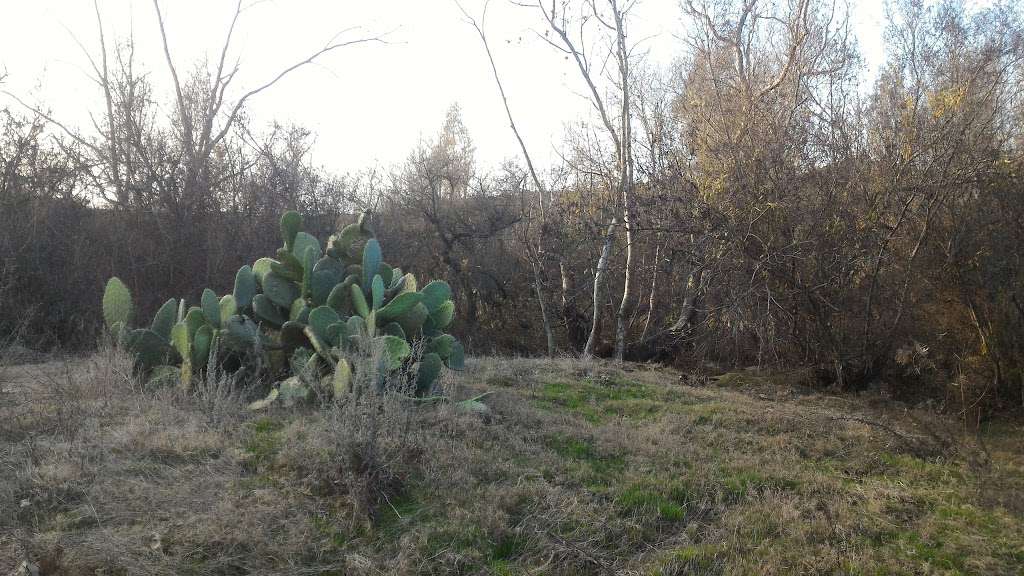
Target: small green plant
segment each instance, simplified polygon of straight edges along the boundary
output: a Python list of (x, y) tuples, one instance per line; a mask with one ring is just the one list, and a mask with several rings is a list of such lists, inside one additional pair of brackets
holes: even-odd
[(446, 331), (455, 316), (450, 287), (438, 279), (419, 288), (415, 276), (387, 264), (365, 214), (330, 237), (324, 249), (316, 238), (302, 230), (303, 218), (296, 212), (286, 212), (280, 222), (283, 245), (273, 258), (262, 258), (236, 272), (233, 293), (221, 296), (209, 289), (204, 290), (197, 306), (188, 306), (185, 300), (170, 299), (159, 309), (149, 327), (128, 328), (133, 312), (131, 293), (119, 278), (110, 278), (103, 297), (103, 319), (114, 338), (135, 356), (136, 368), (152, 380), (174, 378), (189, 390), (195, 375), (213, 362), (234, 373), (237, 380), (253, 379), (268, 374), (278, 382), (267, 397), (251, 405), (257, 409), (279, 401), (287, 404), (316, 395), (320, 397), (340, 396), (368, 386), (380, 391), (387, 387), (403, 388), (419, 396), (431, 395), (445, 368), (461, 370), (465, 359), (462, 345)]

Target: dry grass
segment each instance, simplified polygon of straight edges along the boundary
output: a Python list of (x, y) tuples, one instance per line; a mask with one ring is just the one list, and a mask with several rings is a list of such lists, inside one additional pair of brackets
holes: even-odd
[(950, 437), (956, 425), (875, 399), (804, 394), (781, 377), (731, 377), (708, 382), (662, 369), (564, 361), (478, 359), (450, 386), (455, 399), (488, 391), (489, 417), (456, 413), (450, 405), (413, 404), (400, 398), (370, 399), (337, 407), (244, 412), (241, 398), (213, 379), (188, 398), (167, 390), (142, 390), (127, 374), (125, 360), (113, 352), (86, 359), (30, 367), (0, 399), (0, 573), (28, 560), (44, 574), (637, 574), (1020, 574), (1024, 563), (1024, 432), (1019, 426), (995, 425), (968, 443)]

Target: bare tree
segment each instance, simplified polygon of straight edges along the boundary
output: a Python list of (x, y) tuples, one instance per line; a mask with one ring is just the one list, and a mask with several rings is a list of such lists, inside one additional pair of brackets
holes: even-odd
[(625, 353), (626, 321), (633, 296), (633, 252), (636, 216), (634, 194), (630, 92), (630, 70), (631, 52), (626, 42), (626, 22), (629, 11), (636, 2), (621, 3), (617, 0), (607, 0), (610, 17), (602, 14), (594, 0), (585, 1), (578, 23), (581, 37), (588, 22), (594, 21), (609, 34), (611, 38), (607, 49), (616, 63), (616, 73), (613, 78), (618, 103), (618, 117), (613, 116), (606, 98), (598, 88), (595, 72), (583, 38), (570, 35), (570, 3), (566, 0), (546, 6), (542, 0), (537, 0), (536, 6), (556, 39), (550, 39), (546, 33), (539, 36), (549, 44), (572, 59), (588, 89), (590, 101), (613, 146), (615, 154), (615, 168), (620, 205), (610, 220), (595, 272), (594, 283), (594, 308), (590, 334), (583, 352), (584, 357), (590, 357), (594, 352), (599, 332), (604, 283), (620, 217), (625, 231), (626, 253), (623, 294), (616, 316), (614, 357), (621, 362)]
[(233, 16), (222, 45), (216, 66), (204, 87), (200, 102), (190, 102), (185, 86), (179, 77), (173, 58), (164, 17), (158, 0), (153, 0), (167, 67), (172, 80), (183, 148), (186, 155), (186, 167), (184, 186), (186, 195), (192, 197), (205, 191), (209, 182), (209, 160), (216, 146), (226, 137), (246, 103), (252, 98), (273, 86), (293, 72), (316, 61), (324, 55), (348, 46), (373, 42), (384, 42), (383, 38), (377, 36), (361, 37), (349, 40), (339, 41), (338, 37), (355, 29), (344, 30), (316, 51), (286, 68), (264, 83), (245, 91), (235, 99), (233, 104), (227, 103), (228, 91), (240, 69), (240, 61), (236, 60), (234, 64), (228, 64), (228, 56), (236, 26), (243, 11), (242, 0), (238, 0)]

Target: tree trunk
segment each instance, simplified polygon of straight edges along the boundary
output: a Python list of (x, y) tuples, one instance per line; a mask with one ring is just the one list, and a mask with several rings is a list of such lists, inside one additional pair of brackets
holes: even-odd
[(583, 352), (583, 357), (588, 358), (592, 357), (599, 331), (604, 283), (614, 241), (616, 228), (618, 224), (618, 217), (614, 216), (607, 229), (603, 246), (596, 268), (593, 287), (593, 312), (591, 330)]
[(659, 266), (658, 266), (660, 251), (660, 245), (656, 246), (653, 270), (649, 298), (648, 309), (640, 339), (642, 341), (646, 340), (656, 301), (656, 291)]
[(625, 354), (626, 326), (633, 294), (633, 253), (636, 219), (633, 179), (633, 160), (631, 148), (632, 137), (631, 122), (630, 87), (629, 53), (625, 40), (626, 34), (623, 14), (616, 2), (612, 0), (611, 5), (615, 21), (617, 58), (619, 66), (621, 97), (619, 152), (619, 166), (620, 186), (626, 246), (626, 257), (622, 298), (617, 313), (614, 357), (617, 362), (622, 362)]
[(538, 303), (547, 344), (547, 353), (549, 357), (554, 357), (555, 353), (555, 342), (553, 333), (545, 305), (542, 288), (540, 269), (539, 263), (531, 256), (531, 262), (534, 279), (534, 288)]

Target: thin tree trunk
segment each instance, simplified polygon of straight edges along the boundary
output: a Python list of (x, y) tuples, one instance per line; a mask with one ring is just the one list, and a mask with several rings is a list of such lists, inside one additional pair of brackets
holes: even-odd
[(683, 301), (680, 313), (675, 323), (671, 326), (669, 330), (674, 333), (680, 333), (690, 325), (696, 309), (696, 303), (700, 290), (704, 269), (702, 267), (690, 273), (687, 280), (686, 295)]
[(632, 135), (631, 122), (629, 55), (625, 40), (626, 34), (623, 15), (615, 0), (609, 0), (615, 20), (617, 55), (621, 85), (620, 143), (619, 155), (620, 185), (626, 246), (626, 260), (625, 264), (623, 292), (616, 319), (616, 332), (614, 356), (616, 361), (622, 362), (625, 354), (626, 325), (633, 293), (633, 262), (634, 232), (636, 216), (633, 183), (633, 160), (631, 150)]
[(648, 310), (640, 339), (641, 342), (645, 341), (646, 339), (655, 305), (655, 298), (658, 274), (658, 266), (660, 251), (660, 245), (656, 245), (656, 249), (651, 284), (648, 307)]
[(547, 355), (552, 358), (555, 354), (555, 342), (553, 332), (551, 327), (544, 300), (541, 281), (540, 269), (539, 264), (536, 259), (531, 258), (534, 278), (534, 288), (538, 303), (542, 319), (543, 327), (545, 332), (547, 347)]
[(583, 352), (583, 358), (592, 358), (599, 332), (604, 283), (612, 248), (614, 244), (616, 228), (618, 224), (618, 217), (614, 216), (608, 226), (602, 250), (595, 273), (593, 288), (593, 312), (591, 330)]

